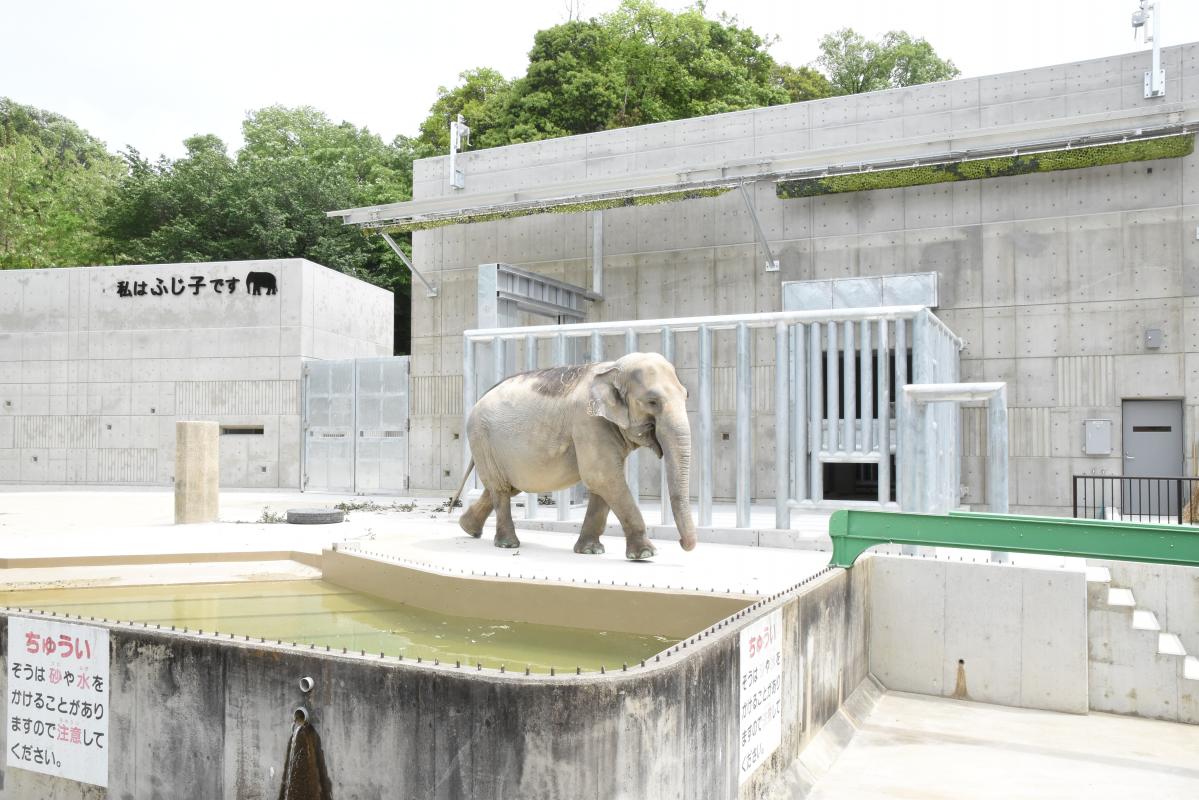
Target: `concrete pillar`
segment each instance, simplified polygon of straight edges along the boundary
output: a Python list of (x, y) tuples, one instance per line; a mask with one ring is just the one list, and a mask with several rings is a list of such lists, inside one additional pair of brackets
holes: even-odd
[(219, 500), (219, 423), (208, 421), (177, 421), (176, 426), (175, 508), (175, 524), (210, 522), (217, 520)]

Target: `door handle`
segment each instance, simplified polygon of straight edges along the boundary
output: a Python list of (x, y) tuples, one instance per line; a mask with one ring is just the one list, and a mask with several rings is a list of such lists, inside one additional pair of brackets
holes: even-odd
[(1129, 455), (1124, 455), (1124, 458), (1130, 460), (1135, 460), (1135, 456)]

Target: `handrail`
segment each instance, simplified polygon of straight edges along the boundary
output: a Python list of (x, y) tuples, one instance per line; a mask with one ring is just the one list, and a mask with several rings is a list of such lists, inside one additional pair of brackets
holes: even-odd
[[(630, 330), (637, 333), (660, 333), (664, 328), (677, 332), (706, 328), (710, 330), (732, 330), (743, 324), (751, 328), (772, 327), (778, 323), (845, 322), (865, 319), (882, 320), (910, 319), (927, 310), (923, 305), (863, 308), (753, 313), (737, 315), (721, 315), (599, 322), (468, 330), (463, 333), (466, 338), (475, 342), (487, 342), (498, 338), (552, 337), (560, 334), (567, 336), (585, 336), (594, 333), (624, 333)], [(962, 340), (951, 332), (936, 315), (927, 315), (960, 345)]]
[(879, 511), (838, 510), (830, 517), (829, 532), (833, 547), (831, 565), (850, 568), (862, 553), (874, 546), (887, 543), (923, 546), (973, 549), (1190, 566), (1199, 566), (1199, 533), (1173, 525), (1149, 524), (1047, 517), (959, 512), (945, 516)]

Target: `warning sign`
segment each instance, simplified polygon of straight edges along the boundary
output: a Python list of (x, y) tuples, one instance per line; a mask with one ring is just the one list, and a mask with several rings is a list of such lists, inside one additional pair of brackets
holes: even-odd
[(39, 619), (12, 617), (8, 618), (7, 766), (14, 767), (106, 787), (108, 778), (109, 658), (109, 634), (108, 629)]
[(744, 783), (781, 743), (782, 724), (782, 614), (781, 609), (742, 630), (740, 634), (740, 688), (739, 692), (740, 718), (740, 783)]

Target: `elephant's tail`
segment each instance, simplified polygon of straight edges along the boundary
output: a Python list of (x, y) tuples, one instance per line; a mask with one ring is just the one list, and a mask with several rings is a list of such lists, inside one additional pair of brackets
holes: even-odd
[(465, 471), (460, 484), (456, 493), (450, 502), (448, 508), (449, 515), (452, 515), (454, 509), (458, 504), (461, 495), (468, 479), (475, 466), (475, 463), (472, 457)]

